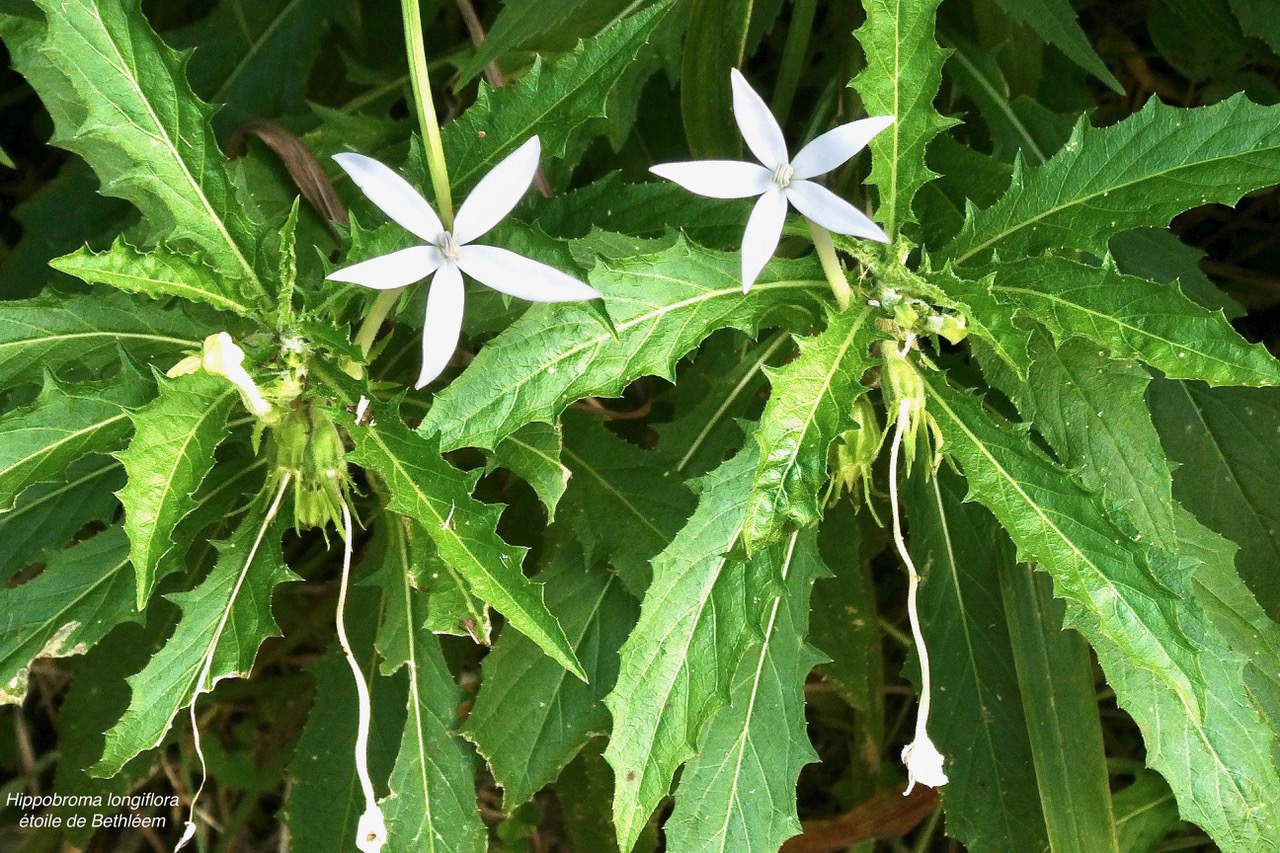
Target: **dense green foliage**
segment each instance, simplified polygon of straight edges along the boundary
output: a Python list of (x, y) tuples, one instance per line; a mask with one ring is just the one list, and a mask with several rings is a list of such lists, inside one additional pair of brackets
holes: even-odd
[[(4, 185), (15, 198), (0, 264), (0, 756), (6, 794), (178, 796), (132, 809), (154, 825), (78, 826), (69, 819), (121, 808), (4, 804), (0, 848), (168, 849), (193, 811), (198, 850), (353, 850), (366, 804), (385, 818), (388, 851), (642, 851), (764, 853), (780, 850), (884, 849), (1022, 851), (1280, 850), (1280, 391), (1274, 355), (1280, 138), (1280, 19), (1251, 2), (1007, 0), (763, 0), (515, 0), (421, 4), (436, 116), (419, 121), (418, 79), (396, 4), (363, 1), (0, 0), (0, 33), (12, 64), (1, 103)], [(424, 242), (388, 217), (331, 157), (353, 151), (388, 163), (452, 221), (451, 201), (484, 192), (483, 177), (537, 135), (542, 157), (535, 187), (484, 239), (587, 283), (602, 299), (530, 304), (469, 280), (458, 351), (443, 375), (416, 391), (424, 314), (431, 346), (442, 278), (389, 295), (325, 276)], [(894, 117), (858, 157), (815, 180), (874, 218), (889, 243), (829, 234), (792, 209), (775, 254), (745, 293), (741, 243), (753, 201), (704, 198), (646, 172), (659, 162), (747, 155), (732, 110), (735, 67), (766, 99), (794, 152), (829, 129), (866, 116)], [(917, 697), (950, 781), (899, 802)], [(904, 560), (920, 570), (918, 627)]]

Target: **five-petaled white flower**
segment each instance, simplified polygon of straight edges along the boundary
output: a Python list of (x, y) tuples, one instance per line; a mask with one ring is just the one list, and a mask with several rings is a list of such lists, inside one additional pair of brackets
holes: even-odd
[(381, 290), (400, 288), (435, 274), (427, 300), (423, 339), (423, 363), (416, 387), (421, 388), (442, 373), (456, 348), (460, 334), (464, 303), (463, 273), (497, 291), (535, 302), (560, 302), (600, 298), (599, 291), (554, 268), (502, 248), (473, 244), (512, 210), (530, 186), (538, 165), (541, 143), (536, 135), (495, 166), (477, 185), (458, 211), (452, 232), (446, 229), (432, 207), (407, 181), (379, 161), (354, 153), (337, 154), (334, 158), (372, 202), (390, 218), (428, 244), (400, 250), (335, 271), (327, 278)]
[(890, 242), (884, 231), (856, 208), (810, 179), (839, 167), (865, 147), (874, 136), (892, 124), (894, 117), (873, 117), (847, 123), (818, 136), (791, 158), (779, 125), (770, 110), (737, 69), (731, 71), (735, 120), (749, 149), (763, 165), (737, 161), (715, 160), (671, 163), (650, 167), (652, 172), (702, 196), (725, 199), (760, 196), (747, 223), (741, 250), (743, 291), (748, 292), (780, 241), (788, 203), (810, 220), (832, 232), (884, 242)]

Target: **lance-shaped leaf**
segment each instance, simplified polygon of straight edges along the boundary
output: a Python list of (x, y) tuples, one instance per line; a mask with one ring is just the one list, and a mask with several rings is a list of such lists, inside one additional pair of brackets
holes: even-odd
[(298, 579), (284, 564), (280, 542), (283, 524), (269, 517), (265, 492), (248, 512), (228, 539), (218, 543), (219, 557), (211, 573), (194, 589), (169, 596), (183, 611), (174, 634), (143, 670), (128, 679), (133, 693), (128, 710), (108, 732), (102, 759), (91, 769), (95, 775), (112, 776), (134, 755), (160, 744), (178, 712), (192, 701), (197, 692), (209, 692), (220, 679), (247, 675), (262, 641), (279, 633), (271, 609), (272, 592), (278, 584)]
[(129, 599), (128, 540), (118, 525), (52, 555), (41, 573), (20, 586), (0, 588), (0, 624), (0, 704), (20, 704), (25, 698), (29, 665), (36, 658), (56, 658), (82, 654), (119, 623), (142, 620)]
[(1102, 494), (1130, 519), (1144, 539), (1168, 550), (1177, 550), (1171, 472), (1144, 401), (1150, 375), (1133, 362), (1106, 359), (1091, 342), (1075, 337), (1056, 346), (1042, 329), (1032, 337), (1032, 358), (1026, 382), (1020, 382), (997, 367), (983, 366), (987, 375), (1047, 440), (1061, 463), (1075, 472), (1085, 488)]
[(785, 330), (780, 330), (756, 344), (735, 333), (727, 332), (711, 339), (700, 348), (692, 368), (683, 372), (677, 385), (666, 397), (673, 411), (673, 421), (653, 427), (659, 436), (657, 451), (668, 460), (672, 472), (686, 477), (703, 475), (716, 467), (741, 445), (743, 436), (737, 420), (748, 416), (767, 384), (764, 369), (771, 361), (786, 353), (793, 337)]
[(443, 143), (447, 162), (457, 165), (449, 171), (454, 191), (467, 190), (498, 162), (535, 134), (541, 139), (543, 153), (552, 157), (562, 156), (575, 130), (590, 119), (604, 115), (607, 95), (671, 7), (671, 0), (665, 0), (622, 19), (595, 37), (581, 42), (576, 49), (548, 68), (537, 58), (532, 69), (516, 85), (495, 89), (482, 82), (475, 103), (443, 132)]
[(375, 425), (360, 428), (349, 422), (347, 427), (357, 447), (349, 459), (380, 475), (390, 491), (389, 509), (422, 523), (444, 560), (466, 578), (478, 596), (504, 615), (515, 629), (521, 631), (577, 677), (586, 677), (561, 626), (546, 608), (541, 585), (529, 581), (520, 570), (527, 549), (511, 546), (498, 537), (496, 527), (501, 508), (476, 501), (471, 495), (480, 472), (464, 473), (441, 458), (437, 443), (410, 432), (400, 421), (397, 411), (380, 412)]
[(1274, 438), (1280, 434), (1280, 401), (1274, 392), (1249, 389), (1210, 389), (1197, 382), (1155, 381), (1148, 390), (1151, 415), (1168, 457), (1178, 464), (1173, 475), (1173, 495), (1205, 525), (1238, 545), (1241, 552), (1237, 564), (1241, 575), (1272, 618), (1280, 618), (1280, 582), (1275, 567), (1280, 565), (1280, 501), (1276, 501), (1274, 472), (1280, 464), (1280, 450)]
[[(1022, 436), (1000, 425), (976, 404), (946, 387), (943, 377), (928, 375), (929, 409), (940, 423), (950, 454), (960, 462), (970, 483), (970, 496), (988, 506), (1009, 532), (1025, 558), (1034, 559), (1054, 577), (1056, 594), (1068, 600), (1067, 623), (1081, 631), (1093, 646), (1120, 703), (1142, 728), (1150, 762), (1174, 785), (1184, 816), (1205, 828), (1224, 849), (1266, 850), (1280, 821), (1280, 807), (1269, 794), (1280, 782), (1274, 759), (1277, 727), (1262, 714), (1253, 697), (1278, 695), (1249, 663), (1263, 649), (1273, 659), (1276, 642), (1258, 645), (1259, 634), (1269, 623), (1237, 582), (1223, 586), (1221, 572), (1197, 580), (1196, 552), (1183, 545), (1184, 557), (1175, 557), (1134, 540), (1107, 518), (1096, 495), (1084, 491), (1067, 472), (1053, 465)], [(1159, 571), (1159, 582), (1150, 574), (1149, 558)]]
[(1110, 265), (1096, 267), (1051, 255), (1002, 264), (990, 289), (998, 299), (1018, 307), (1050, 329), (1059, 341), (1078, 335), (1096, 341), (1117, 358), (1136, 358), (1157, 368), (1173, 379), (1201, 379), (1215, 385), (1280, 385), (1280, 363), (1261, 346), (1250, 345), (1232, 329), (1220, 312), (1211, 312), (1193, 303), (1174, 287), (1119, 273)]
[[(314, 702), (298, 740), (282, 817), (295, 849), (327, 853), (350, 853), (365, 803), (355, 761), (359, 707), (353, 672), (337, 645), (307, 670), (315, 678)], [(347, 625), (353, 654), (368, 685), (371, 710), (367, 762), (376, 793), (381, 793), (394, 763), (406, 721), (407, 677), (377, 677), (378, 659), (374, 644), (378, 623), (374, 618), (352, 618), (352, 614), (374, 614), (380, 605), (379, 591), (358, 583), (349, 590)]]
[(95, 169), (106, 193), (127, 199), (139, 207), (155, 229), (168, 234), (170, 243), (195, 248), (222, 274), (221, 290), (237, 302), (265, 304), (270, 296), (254, 265), (262, 234), (237, 197), (209, 122), (214, 109), (198, 100), (185, 80), (183, 59), (163, 43), (149, 25), (135, 0), (36, 0), (48, 19), (37, 39), (17, 38), (15, 61), (46, 103), (62, 98), (73, 106), (51, 110), (55, 119), (55, 142), (80, 154)]
[(130, 557), (137, 580), (137, 609), (142, 611), (154, 587), (158, 565), (174, 545), (173, 535), (176, 524), (196, 507), (195, 492), (213, 465), (215, 450), (227, 434), (227, 418), (238, 397), (237, 388), (222, 378), (202, 372), (170, 380), (159, 378), (159, 396), (149, 405), (130, 413), (135, 432), (127, 450), (118, 455), (128, 474), (128, 481), (118, 496), (125, 509), (125, 528), (131, 543)]
[(499, 467), (506, 468), (521, 477), (533, 488), (546, 509), (549, 521), (554, 520), (556, 507), (568, 484), (572, 472), (561, 462), (562, 438), (560, 426), (544, 423), (533, 423), (517, 431), (498, 444), (491, 458), (488, 470)]
[(675, 362), (717, 329), (731, 327), (754, 334), (765, 319), (802, 326), (828, 286), (815, 260), (771, 262), (764, 270), (751, 293), (743, 295), (738, 254), (706, 250), (682, 240), (654, 253), (618, 260), (600, 258), (589, 280), (602, 293), (617, 335), (584, 308), (571, 304), (533, 306), (523, 317), (481, 349), (471, 367), (438, 395), (420, 431), (439, 432), (444, 450), (470, 445), (488, 449), (525, 424), (536, 421), (552, 423), (568, 404), (587, 396), (618, 396), (630, 381), (648, 374), (673, 379)]
[(49, 373), (39, 397), (30, 409), (14, 411), (0, 417), (0, 512), (12, 509), (20, 493), (34, 484), (65, 480), (68, 467), (79, 458), (90, 454), (113, 451), (119, 448), (132, 429), (125, 407), (141, 405), (151, 387), (131, 368), (117, 380), (105, 385), (65, 386)]
[(891, 238), (897, 238), (903, 227), (917, 221), (911, 207), (917, 191), (937, 176), (925, 163), (925, 152), (932, 139), (957, 121), (941, 116), (932, 105), (941, 84), (941, 71), (948, 53), (939, 47), (935, 37), (936, 13), (940, 0), (907, 3), (902, 0), (863, 0), (867, 20), (855, 34), (868, 60), (865, 68), (852, 82), (870, 115), (894, 116), (894, 124), (871, 140), (872, 170), (867, 182), (878, 187), (880, 197), (877, 216)]
[(179, 360), (184, 350), (199, 349), (204, 336), (199, 326), (182, 311), (119, 293), (106, 292), (89, 295), (64, 296), (49, 294), (28, 300), (5, 302), (0, 315), (0, 385), (9, 386), (23, 382), (39, 381), (43, 370), (59, 372), (70, 366), (82, 366), (97, 371), (118, 363), (121, 349), (141, 364), (157, 359), (165, 370)]
[(94, 521), (108, 522), (120, 508), (113, 492), (123, 484), (123, 465), (108, 456), (94, 455), (76, 462), (68, 469), (66, 481), (42, 484), (24, 491), (11, 511), (0, 513), (0, 540), (5, 544), (0, 550), (0, 585), (6, 584), (17, 572), (40, 559), (44, 551), (67, 544), (84, 525)]
[(193, 89), (206, 100), (221, 106), (213, 121), (220, 137), (242, 120), (265, 116), (284, 116), (304, 112), (307, 84), (324, 34), (333, 18), (341, 14), (342, 4), (333, 0), (299, 3), (292, 0), (260, 0), (251, 4), (222, 0), (206, 18), (166, 35), (166, 41), (178, 49), (195, 48), (187, 68)]
[(764, 639), (740, 660), (732, 689), (730, 706), (721, 710), (704, 729), (697, 753), (684, 769), (676, 795), (676, 806), (664, 828), (669, 845), (675, 850), (774, 853), (786, 839), (801, 832), (796, 805), (796, 786), (802, 766), (818, 760), (806, 732), (804, 685), (809, 671), (824, 658), (805, 643), (813, 582), (828, 573), (818, 554), (815, 529), (791, 534), (789, 547), (795, 553), (784, 565), (783, 593), (773, 598), (762, 626)]
[(905, 485), (904, 504), (911, 522), (910, 550), (917, 565), (928, 568), (920, 592), (920, 610), (935, 682), (929, 734), (946, 757), (949, 783), (940, 790), (948, 822), (948, 833), (973, 850), (1047, 851), (1049, 847), (1040, 799), (1027, 795), (1037, 784), (1008, 625), (1000, 593), (1000, 575), (1015, 570), (1014, 548), (990, 514), (974, 503), (963, 503), (964, 481), (944, 465), (931, 479), (919, 467)]
[(644, 597), (640, 620), (623, 647), (617, 686), (605, 701), (615, 721), (606, 756), (615, 773), (614, 815), (620, 849), (629, 851), (661, 799), (668, 793), (676, 770), (695, 753), (703, 726), (727, 703), (736, 665), (754, 638), (758, 640), (771, 597), (764, 594), (771, 581), (782, 576), (792, 553), (786, 541), (762, 550), (749, 560), (742, 557), (740, 547), (746, 492), (758, 461), (758, 448), (750, 441), (743, 451), (703, 479), (699, 507), (668, 548), (653, 561), (653, 581)]
[(749, 553), (779, 538), (788, 525), (806, 527), (822, 517), (822, 489), (828, 478), (830, 442), (854, 426), (853, 402), (867, 390), (859, 381), (873, 362), (869, 349), (873, 341), (885, 337), (876, 327), (873, 307), (858, 304), (843, 312), (829, 312), (828, 327), (820, 335), (800, 341), (800, 354), (795, 360), (776, 370), (766, 369), (773, 390), (754, 436), (760, 447), (760, 460), (748, 498), (743, 538)]
[(1010, 190), (997, 202), (984, 210), (971, 210), (962, 231), (941, 253), (942, 259), (973, 265), (996, 250), (1010, 259), (1071, 246), (1101, 257), (1111, 235), (1141, 226), (1163, 226), (1184, 209), (1212, 202), (1233, 204), (1246, 192), (1280, 183), (1280, 108), (1259, 106), (1240, 95), (1205, 108), (1183, 109), (1166, 106), (1153, 97), (1140, 112), (1104, 129), (1091, 128), (1083, 118), (1064, 147), (1040, 168), (1024, 169), (1019, 161)]
[(558, 616), (585, 667), (590, 683), (576, 682), (523, 635), (505, 631), (483, 664), (482, 684), (464, 731), (488, 762), (496, 781), (504, 790), (503, 806), (508, 812), (531, 799), (541, 788), (552, 781), (586, 743), (592, 732), (608, 731), (609, 715), (601, 700), (613, 687), (618, 673), (618, 651), (638, 616), (639, 608), (616, 575), (590, 568), (580, 548), (570, 545), (557, 552), (539, 578), (548, 586), (548, 607)]
[(1055, 465), (1023, 435), (997, 421), (973, 400), (951, 389), (941, 374), (924, 374), (928, 395), (927, 406), (943, 433), (946, 451), (959, 461), (970, 484), (970, 496), (987, 506), (1008, 530), (1024, 560), (1037, 562), (1055, 578), (1055, 593), (1072, 604), (1066, 621), (1096, 644), (1105, 638), (1137, 667), (1145, 667), (1164, 678), (1170, 690), (1185, 703), (1184, 714), (1200, 715), (1199, 677), (1194, 649), (1177, 622), (1176, 609), (1183, 600), (1186, 578), (1173, 573), (1156, 577), (1145, 555), (1146, 546), (1133, 541), (1131, 535), (1109, 519), (1098, 496), (1083, 489), (1066, 470)]
[[(416, 583), (421, 569), (412, 559), (407, 520), (387, 513), (378, 521), (372, 553), (366, 559), (375, 568), (365, 583), (381, 588), (383, 601), (376, 645), (382, 657), (381, 674), (388, 677), (404, 667), (408, 676), (407, 718), (388, 784), (391, 793), (381, 803), (388, 829), (387, 853), (484, 853), (485, 831), (475, 802), (474, 757), (456, 737), (457, 714), (462, 695), (444, 660), (439, 641), (427, 627), (428, 596)], [(558, 673), (564, 670), (548, 661)]]
[(97, 253), (86, 247), (51, 262), (51, 266), (60, 271), (77, 277), (88, 283), (108, 285), (127, 292), (143, 294), (155, 300), (174, 296), (200, 302), (245, 316), (254, 317), (257, 313), (253, 303), (233, 293), (225, 293), (223, 273), (200, 258), (181, 253), (163, 244), (145, 252), (133, 247), (122, 236), (114, 242), (109, 250)]
[(633, 595), (641, 596), (650, 582), (650, 561), (668, 546), (694, 509), (693, 495), (679, 479), (670, 476), (666, 461), (653, 452), (641, 450), (609, 432), (598, 419), (579, 412), (565, 412), (566, 445), (563, 457), (573, 475), (564, 501), (563, 524), (570, 530), (573, 540), (581, 544), (588, 564), (603, 560), (616, 570)]
[(1069, 0), (996, 0), (1001, 8), (1014, 19), (1030, 27), (1044, 40), (1060, 50), (1070, 59), (1118, 94), (1124, 94), (1124, 89), (1092, 47)]

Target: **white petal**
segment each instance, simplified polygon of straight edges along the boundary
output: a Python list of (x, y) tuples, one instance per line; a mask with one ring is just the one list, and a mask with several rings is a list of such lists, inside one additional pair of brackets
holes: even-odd
[(464, 272), (492, 289), (533, 302), (560, 302), (595, 299), (602, 296), (597, 290), (554, 268), (505, 249), (495, 247), (470, 245), (464, 248), (458, 265)]
[(403, 287), (425, 278), (437, 269), (441, 263), (440, 251), (434, 246), (416, 246), (384, 255), (335, 271), (326, 277), (330, 280), (352, 283), (379, 290), (385, 290)]
[(841, 165), (864, 148), (871, 139), (894, 122), (894, 118), (890, 116), (879, 116), (864, 119), (841, 125), (815, 138), (797, 153), (791, 162), (794, 172), (793, 179), (807, 179), (826, 173)]
[(855, 207), (820, 185), (806, 180), (793, 181), (785, 191), (789, 200), (802, 215), (833, 232), (888, 243), (889, 239), (883, 230)]
[(774, 188), (763, 195), (757, 202), (748, 221), (743, 239), (741, 251), (743, 293), (748, 292), (763, 268), (773, 255), (781, 236), (787, 209), (787, 198), (780, 189)]
[(444, 230), (441, 221), (429, 204), (408, 181), (377, 160), (355, 153), (334, 154), (334, 159), (348, 174), (370, 200), (390, 218), (412, 233), (429, 242), (435, 243)]
[(916, 740), (904, 747), (901, 757), (907, 768), (909, 783), (903, 795), (909, 794), (916, 783), (935, 788), (945, 785), (949, 781), (943, 769), (944, 757), (926, 735), (920, 734)]
[(762, 194), (773, 186), (772, 173), (760, 165), (738, 161), (716, 160), (705, 160), (662, 164), (649, 168), (652, 173), (676, 183), (690, 191), (703, 196), (719, 199), (745, 198)]
[(737, 69), (731, 69), (731, 79), (733, 94), (733, 108), (736, 121), (746, 143), (752, 152), (771, 173), (779, 166), (788, 162), (788, 152), (781, 128), (766, 104)]
[(422, 343), (423, 359), (420, 375), (415, 387), (421, 388), (439, 376), (447, 366), (455, 351), (460, 337), (465, 294), (461, 272), (453, 263), (445, 263), (438, 270), (432, 282), (427, 301)]
[(540, 153), (540, 140), (535, 135), (497, 164), (479, 181), (456, 215), (453, 235), (459, 244), (466, 244), (488, 232), (515, 207), (528, 189), (537, 170)]

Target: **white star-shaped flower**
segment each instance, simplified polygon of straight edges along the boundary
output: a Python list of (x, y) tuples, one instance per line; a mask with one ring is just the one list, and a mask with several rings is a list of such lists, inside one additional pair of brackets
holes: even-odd
[(473, 244), (512, 210), (530, 186), (539, 162), (540, 142), (536, 135), (495, 166), (477, 185), (458, 211), (452, 232), (446, 229), (432, 207), (406, 180), (377, 160), (355, 153), (336, 154), (334, 158), (372, 202), (390, 218), (428, 244), (400, 250), (335, 271), (327, 278), (380, 290), (401, 288), (435, 274), (427, 299), (423, 338), (423, 363), (416, 387), (421, 388), (441, 374), (451, 358), (460, 335), (464, 304), (463, 272), (491, 289), (534, 302), (560, 302), (601, 298), (599, 291), (554, 268), (502, 248)]
[(716, 160), (670, 163), (651, 167), (651, 171), (697, 194), (713, 198), (726, 199), (759, 196), (744, 233), (741, 255), (744, 294), (749, 290), (778, 245), (789, 204), (806, 217), (829, 231), (888, 243), (890, 239), (881, 228), (853, 206), (810, 179), (836, 169), (864, 148), (873, 137), (893, 123), (892, 116), (872, 117), (845, 124), (816, 137), (791, 159), (780, 126), (764, 102), (736, 68), (731, 71), (734, 116), (745, 142), (762, 165), (738, 161)]

